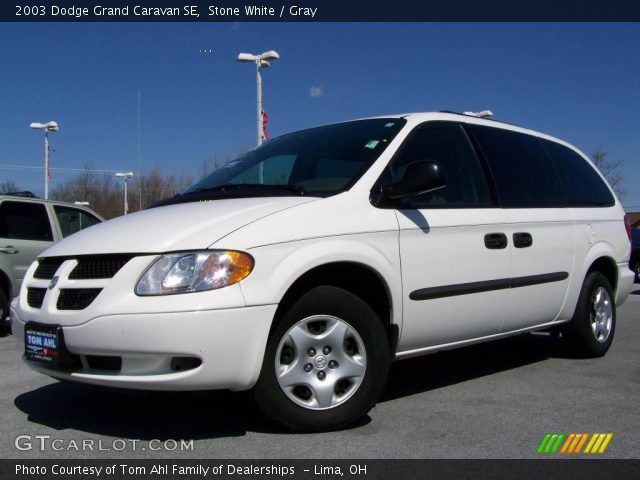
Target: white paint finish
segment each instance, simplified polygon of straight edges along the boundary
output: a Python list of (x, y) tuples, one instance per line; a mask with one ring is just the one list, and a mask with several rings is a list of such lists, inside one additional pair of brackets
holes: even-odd
[(629, 267), (628, 262), (624, 262), (617, 265), (618, 271), (618, 285), (615, 294), (615, 302), (616, 306), (619, 306), (626, 301), (630, 294), (634, 288), (635, 274)]
[[(505, 232), (508, 238), (511, 258), (510, 277), (514, 278), (561, 272), (572, 275), (574, 262), (574, 227), (573, 218), (569, 209), (505, 209), (504, 213), (507, 226)], [(571, 278), (561, 281), (510, 289), (505, 319), (500, 329), (501, 332), (518, 330), (538, 323), (542, 319), (548, 321), (555, 320), (562, 308)], [(529, 248), (515, 248), (513, 234), (523, 232), (532, 234), (533, 243)]]
[(154, 253), (206, 248), (219, 238), (256, 220), (261, 219), (280, 211), (317, 200), (317, 198), (299, 197), (223, 199), (219, 200), (195, 202), (150, 209), (119, 217), (97, 225), (65, 239), (44, 252), (42, 256), (63, 256), (72, 251), (74, 255), (108, 253)]
[(616, 303), (621, 304), (631, 290), (632, 285), (628, 280), (632, 274), (628, 267), (631, 246), (624, 225), (624, 211), (620, 205), (608, 208), (571, 208), (575, 221), (575, 266), (572, 280), (569, 287), (565, 304), (559, 319), (570, 319), (573, 314), (583, 281), (590, 267), (600, 258), (607, 258), (617, 264), (618, 276), (618, 287), (616, 291)]
[(304, 274), (316, 267), (330, 263), (345, 262), (355, 263), (367, 267), (378, 276), (387, 287), (392, 306), (391, 322), (401, 324), (402, 318), (402, 294), (400, 272), (400, 263), (397, 244), (397, 229), (386, 232), (365, 233), (304, 240), (290, 243), (281, 243), (248, 250), (256, 260), (256, 267), (250, 276), (240, 284), (248, 305), (256, 305), (279, 302), (292, 284)]
[(497, 333), (504, 316), (508, 293), (507, 289), (428, 300), (410, 300), (409, 294), (418, 289), (509, 278), (509, 249), (486, 249), (484, 241), (485, 234), (504, 232), (506, 227), (503, 223), (503, 211), (497, 209), (426, 210), (400, 210), (397, 215), (400, 228), (400, 248), (402, 263), (404, 318), (399, 350), (408, 350), (489, 335)]
[(243, 228), (231, 232), (210, 245), (211, 248), (224, 248), (247, 249), (263, 246), (309, 239), (320, 239), (329, 237), (392, 231), (397, 231), (398, 225), (393, 211), (374, 208), (370, 203), (368, 191), (366, 195), (349, 191), (330, 197), (315, 200), (287, 210), (283, 210), (274, 215), (256, 220)]
[[(98, 317), (83, 325), (63, 327), (66, 345), (71, 352), (84, 355), (117, 355), (130, 359), (181, 356), (192, 356), (202, 359), (202, 365), (194, 370), (176, 373), (167, 371), (159, 373), (155, 362), (147, 362), (147, 371), (136, 368), (133, 361), (129, 371), (123, 366), (123, 374), (116, 375), (76, 372), (65, 374), (28, 362), (30, 367), (58, 378), (102, 385), (141, 389), (162, 390), (243, 389), (251, 388), (257, 379), (271, 322), (276, 305), (256, 307), (174, 313), (162, 313), (111, 315)], [(12, 325), (15, 337), (23, 343), (25, 319), (18, 317), (18, 312), (12, 312)]]

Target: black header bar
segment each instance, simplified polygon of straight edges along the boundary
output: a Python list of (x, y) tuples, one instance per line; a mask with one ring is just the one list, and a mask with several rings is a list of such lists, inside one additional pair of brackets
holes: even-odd
[(110, 480), (123, 479), (140, 480), (145, 479), (164, 480), (183, 479), (222, 480), (233, 479), (252, 480), (275, 479), (306, 480), (331, 480), (335, 479), (354, 480), (446, 480), (467, 479), (482, 480), (486, 479), (537, 480), (545, 479), (574, 480), (631, 479), (640, 476), (640, 462), (636, 460), (492, 460), (388, 460), (346, 459), (300, 460), (216, 460), (212, 459), (192, 460), (135, 460), (122, 458), (111, 460), (0, 460), (0, 479), (42, 480)]
[(5, 22), (265, 22), (393, 22), (494, 21), (498, 22), (515, 21), (522, 22), (563, 21), (586, 22), (596, 21), (615, 22), (640, 21), (640, 2), (625, 0), (471, 0), (437, 1), (395, 0), (391, 1), (373, 0), (204, 0), (114, 0), (17, 0), (13, 2), (3, 1), (0, 5), (0, 21)]

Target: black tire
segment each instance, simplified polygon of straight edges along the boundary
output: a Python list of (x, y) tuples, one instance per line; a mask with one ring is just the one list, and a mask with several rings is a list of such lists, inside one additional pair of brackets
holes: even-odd
[(5, 292), (1, 287), (0, 290), (0, 335), (3, 335), (11, 333), (11, 325), (9, 322), (9, 301)]
[(6, 294), (2, 288), (0, 288), (0, 334), (4, 335), (10, 332), (10, 326), (8, 321), (9, 311), (9, 304), (8, 299)]
[(640, 261), (637, 261), (635, 265), (634, 271), (635, 275), (635, 283), (640, 283)]
[[(319, 286), (308, 291), (297, 300), (283, 316), (272, 332), (268, 341), (259, 379), (254, 390), (256, 401), (260, 408), (271, 420), (287, 429), (310, 432), (334, 430), (347, 426), (364, 416), (375, 404), (385, 385), (391, 361), (388, 339), (381, 321), (369, 305), (355, 295), (345, 290), (330, 286)], [(334, 349), (326, 357), (317, 352), (315, 357), (309, 357), (309, 349), (300, 352), (285, 343), (293, 338), (287, 334), (295, 328), (307, 329), (303, 336), (305, 340), (317, 341), (315, 335), (323, 335), (322, 320), (314, 321), (309, 317), (322, 318), (322, 316), (330, 317), (327, 334), (333, 332), (332, 327), (338, 324), (347, 331), (341, 344), (332, 343)], [(304, 406), (300, 402), (315, 401), (314, 390), (301, 383), (299, 387), (290, 388), (288, 395), (280, 385), (276, 372), (277, 368), (288, 368), (285, 353), (295, 360), (289, 360), (292, 369), (298, 367), (296, 375), (302, 375), (308, 385), (316, 384), (319, 388), (329, 388), (332, 402), (342, 402), (319, 410), (321, 404)], [(330, 370), (331, 358), (343, 360), (347, 354), (362, 357), (363, 352), (356, 352), (362, 346), (364, 350), (364, 374), (353, 380), (335, 380), (341, 378), (340, 369), (351, 363), (345, 359), (343, 367), (336, 363), (335, 370)], [(318, 340), (317, 348), (327, 348), (320, 346), (329, 340)], [(315, 361), (325, 362), (328, 367), (318, 367)], [(316, 377), (320, 382), (320, 375), (324, 375), (323, 380), (326, 384), (316, 383)], [(302, 373), (303, 365), (314, 370)], [(358, 334), (349, 338), (353, 330)]]
[[(563, 336), (565, 336), (569, 347), (579, 356), (590, 358), (600, 357), (606, 354), (610, 347), (614, 336), (616, 321), (616, 313), (615, 302), (611, 285), (605, 276), (599, 272), (591, 272), (585, 277), (573, 318), (563, 331)], [(603, 327), (598, 335), (599, 339), (596, 338), (597, 327), (594, 331), (594, 323), (599, 323), (596, 314), (597, 299), (604, 299), (606, 305), (605, 309), (611, 313), (600, 318), (610, 318), (610, 323), (607, 328), (608, 321), (601, 322)]]

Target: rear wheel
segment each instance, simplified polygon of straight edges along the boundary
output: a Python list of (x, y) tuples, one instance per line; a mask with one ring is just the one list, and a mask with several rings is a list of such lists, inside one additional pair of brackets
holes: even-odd
[(591, 272), (585, 278), (573, 318), (564, 332), (571, 345), (578, 354), (587, 357), (599, 357), (604, 355), (610, 347), (614, 336), (616, 316), (615, 304), (612, 289), (606, 277), (601, 272)]
[(640, 261), (637, 261), (635, 265), (634, 271), (635, 273), (635, 283), (640, 283)]
[(347, 291), (335, 287), (321, 286), (308, 291), (287, 311), (269, 339), (261, 372), (255, 391), (257, 403), (266, 414), (277, 423), (288, 428), (301, 431), (316, 431), (337, 429), (355, 421), (367, 413), (374, 404), (384, 387), (390, 362), (389, 346), (383, 325), (372, 309), (358, 297)]

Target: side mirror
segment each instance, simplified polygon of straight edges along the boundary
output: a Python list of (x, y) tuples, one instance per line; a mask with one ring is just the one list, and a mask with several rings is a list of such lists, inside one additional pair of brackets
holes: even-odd
[(439, 163), (434, 161), (418, 161), (407, 165), (402, 178), (398, 181), (390, 184), (380, 186), (380, 194), (384, 199), (395, 200), (414, 195), (430, 192), (442, 188), (446, 186), (446, 177)]

